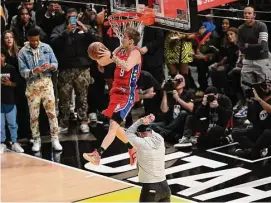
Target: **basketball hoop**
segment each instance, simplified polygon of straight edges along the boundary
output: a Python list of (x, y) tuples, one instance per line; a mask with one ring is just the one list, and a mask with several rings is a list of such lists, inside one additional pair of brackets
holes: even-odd
[(126, 28), (131, 27), (137, 29), (142, 35), (143, 25), (147, 25), (146, 26), (154, 24), (155, 21), (154, 18), (155, 15), (152, 9), (145, 9), (142, 13), (136, 12), (127, 12), (117, 13), (109, 16), (108, 19), (109, 22), (112, 28), (119, 39), (120, 41), (123, 39), (124, 33)]

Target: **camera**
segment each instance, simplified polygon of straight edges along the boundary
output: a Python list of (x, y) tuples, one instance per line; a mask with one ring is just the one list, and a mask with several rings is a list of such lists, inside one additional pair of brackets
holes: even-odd
[(262, 98), (264, 95), (270, 95), (271, 92), (270, 91), (267, 93), (263, 90), (267, 90), (268, 89), (268, 85), (267, 84), (271, 82), (271, 81), (266, 79), (262, 82), (258, 83), (252, 83), (254, 84), (244, 81), (242, 81), (242, 84), (247, 86), (250, 88), (246, 90), (245, 91), (245, 96), (248, 98), (253, 98), (254, 96), (253, 89), (255, 89), (255, 90), (259, 96), (260, 97)]
[(170, 77), (165, 81), (165, 84), (163, 88), (163, 90), (167, 92), (168, 93), (174, 92), (172, 91), (175, 89), (176, 85), (178, 85), (183, 82), (183, 78), (173, 79)]
[(208, 95), (207, 98), (207, 102), (212, 103), (215, 99), (215, 95)]

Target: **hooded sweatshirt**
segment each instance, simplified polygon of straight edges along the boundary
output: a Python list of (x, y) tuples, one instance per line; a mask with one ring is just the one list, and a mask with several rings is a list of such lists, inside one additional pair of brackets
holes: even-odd
[(137, 120), (127, 131), (126, 134), (128, 139), (131, 144), (137, 148), (137, 164), (138, 170), (139, 182), (144, 183), (158, 183), (166, 180), (165, 171), (165, 148), (164, 141), (163, 137), (156, 132), (152, 131), (152, 136), (142, 138), (137, 136), (136, 134), (138, 126), (142, 124), (141, 120)]

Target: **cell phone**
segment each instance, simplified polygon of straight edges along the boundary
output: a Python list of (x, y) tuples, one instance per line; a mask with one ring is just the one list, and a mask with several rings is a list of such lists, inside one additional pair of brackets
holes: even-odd
[(77, 24), (77, 18), (75, 16), (71, 16), (70, 19), (70, 24), (75, 25)]

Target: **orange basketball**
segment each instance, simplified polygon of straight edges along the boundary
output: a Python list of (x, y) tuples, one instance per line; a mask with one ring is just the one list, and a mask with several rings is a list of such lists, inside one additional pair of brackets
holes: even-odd
[(88, 48), (88, 54), (90, 58), (94, 60), (98, 60), (99, 59), (98, 54), (100, 53), (98, 53), (101, 48), (107, 49), (103, 43), (99, 42), (94, 42), (90, 44)]

